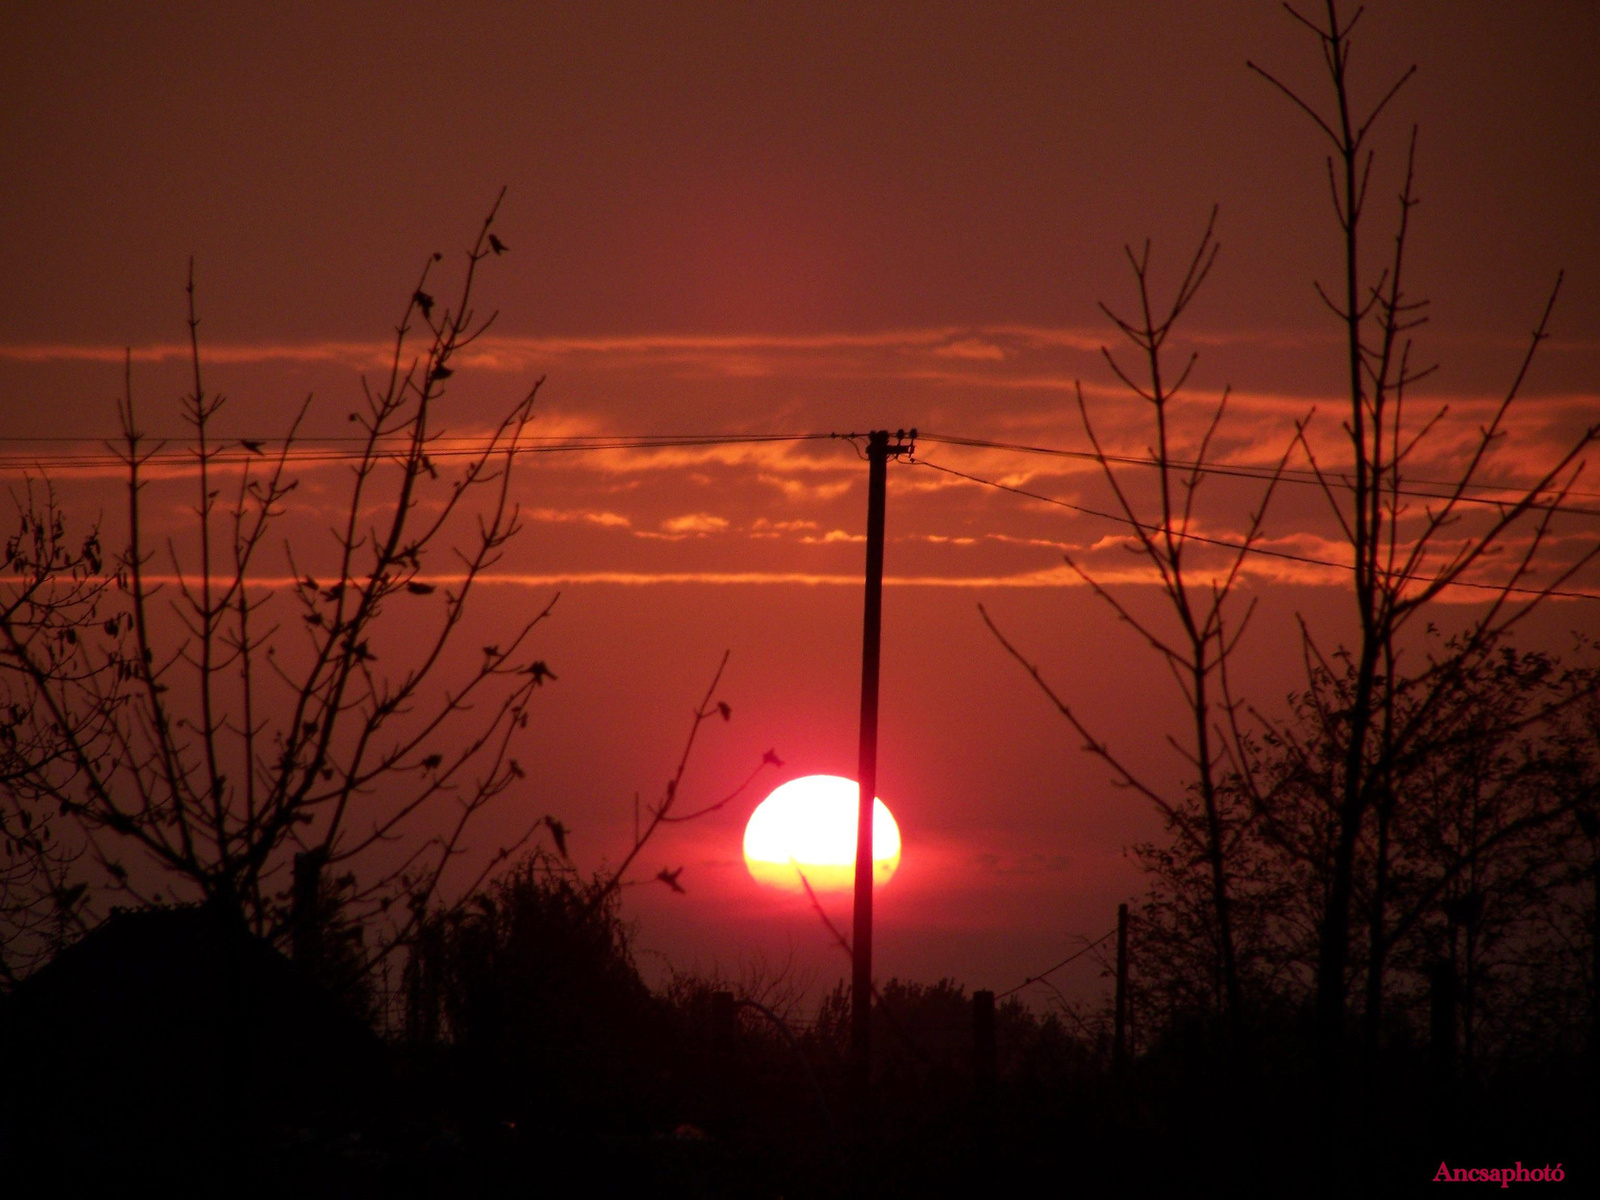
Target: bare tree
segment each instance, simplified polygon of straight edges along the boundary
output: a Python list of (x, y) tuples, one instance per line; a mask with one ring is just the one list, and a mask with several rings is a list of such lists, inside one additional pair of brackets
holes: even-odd
[(1167, 629), (1139, 613), (1069, 554), (1065, 562), (1157, 655), (1176, 679), (1191, 720), (1185, 738), (1167, 737), (1192, 773), (1194, 806), (1140, 778), (1104, 740), (1100, 739), (983, 612), (992, 632), (1046, 693), (1090, 751), (1109, 765), (1118, 781), (1154, 802), (1170, 827), (1207, 865), (1210, 887), (1206, 927), (1215, 956), (1218, 1005), (1232, 1037), (1239, 1037), (1244, 1006), (1234, 924), (1229, 845), (1236, 839), (1232, 811), (1219, 794), (1227, 757), (1219, 723), (1222, 667), (1247, 628), (1254, 600), (1233, 620), (1235, 590), (1261, 535), (1263, 520), (1285, 462), (1280, 457), (1238, 539), (1225, 540), (1198, 534), (1196, 500), (1213, 464), (1213, 443), (1227, 411), (1226, 388), (1199, 425), (1199, 437), (1185, 440), (1174, 410), (1197, 359), (1193, 352), (1175, 371), (1167, 358), (1169, 337), (1203, 284), (1218, 254), (1214, 212), (1170, 301), (1163, 305), (1153, 297), (1148, 240), (1140, 253), (1125, 249), (1137, 286), (1137, 314), (1130, 320), (1102, 304), (1103, 311), (1135, 348), (1142, 361), (1136, 380), (1106, 347), (1101, 351), (1117, 378), (1146, 405), (1154, 428), (1148, 459), (1129, 466), (1103, 446), (1080, 387), (1077, 392), (1079, 414), (1097, 464), (1116, 501), (1114, 516), (1131, 531), (1126, 547), (1150, 567), (1173, 621)]
[[(1528, 614), (1593, 559), (1600, 546), (1553, 570), (1543, 560), (1552, 526), (1600, 426), (1592, 426), (1533, 481), (1510, 497), (1485, 503), (1479, 493), (1539, 344), (1547, 338), (1559, 275), (1512, 382), (1446, 487), (1417, 488), (1411, 467), (1446, 413), (1442, 409), (1417, 422), (1405, 409), (1409, 389), (1431, 371), (1414, 360), (1412, 332), (1426, 320), (1425, 303), (1407, 292), (1405, 270), (1409, 224), (1415, 205), (1415, 130), (1408, 151), (1391, 253), (1376, 273), (1362, 268), (1361, 249), (1374, 154), (1370, 142), (1377, 120), (1416, 68), (1407, 71), (1369, 108), (1358, 112), (1350, 77), (1350, 38), (1361, 12), (1342, 19), (1335, 0), (1328, 0), (1320, 23), (1288, 9), (1317, 38), (1332, 95), (1329, 114), (1253, 62), (1251, 67), (1307, 114), (1331, 147), (1328, 177), (1341, 240), (1342, 278), (1337, 289), (1317, 290), (1342, 326), (1346, 346), (1348, 407), (1343, 426), (1349, 456), (1336, 465), (1320, 461), (1303, 426), (1298, 437), (1350, 552), (1357, 631), (1351, 648), (1331, 651), (1301, 623), (1315, 729), (1304, 736), (1276, 725), (1286, 744), (1312, 755), (1334, 748), (1338, 769), (1325, 777), (1330, 856), (1328, 884), (1320, 919), (1316, 993), (1317, 1054), (1326, 1080), (1338, 1078), (1344, 1033), (1359, 849), (1369, 827), (1376, 831), (1367, 1008), (1373, 1022), (1381, 1012), (1390, 830), (1396, 807), (1395, 765), (1426, 729), (1438, 730), (1461, 699), (1472, 672)], [(1448, 651), (1411, 664), (1403, 638), (1447, 589), (1481, 589), (1484, 598)], [(1260, 784), (1244, 739), (1235, 741), (1244, 778)], [(1269, 789), (1258, 787), (1256, 801), (1269, 818), (1274, 801)], [(1334, 669), (1332, 660), (1346, 655), (1350, 671)], [(1492, 560), (1501, 568), (1491, 581), (1483, 570)]]
[[(1517, 961), (1527, 929), (1547, 906), (1567, 856), (1561, 843), (1572, 798), (1563, 785), (1570, 765), (1552, 722), (1574, 699), (1593, 692), (1592, 670), (1563, 670), (1550, 655), (1508, 649), (1475, 672), (1468, 711), (1451, 717), (1452, 729), (1416, 779), (1405, 779), (1391, 843), (1391, 926), (1370, 931), (1391, 946), (1412, 945), (1424, 968), (1445, 969), (1460, 997), (1461, 1059), (1469, 1077), (1476, 1071), (1489, 1027), (1514, 1023), (1521, 981)], [(1376, 1047), (1375, 1013), (1368, 1011), (1369, 1043)], [(1372, 957), (1382, 967), (1387, 946)]]
[[(21, 799), (12, 786), (40, 770), (71, 769), (70, 755), (59, 732), (30, 705), (27, 690), (13, 674), (0, 670), (0, 842), (5, 858), (0, 864), (0, 989), (15, 983), (81, 924), (85, 887), (68, 879), (77, 854), (71, 842), (56, 836), (56, 811)], [(68, 672), (77, 646), (97, 619), (105, 584), (97, 529), (73, 535), (50, 485), (29, 481), (21, 493), (11, 495), (18, 525), (4, 545), (5, 582), (0, 585), (0, 645), (10, 659), (18, 646)], [(99, 714), (78, 714), (85, 724), (93, 724)]]
[[(626, 876), (646, 846), (664, 826), (698, 820), (719, 811), (747, 790), (767, 767), (781, 768), (784, 764), (774, 749), (767, 750), (742, 781), (719, 799), (699, 806), (687, 812), (680, 809), (681, 790), (702, 726), (718, 716), (725, 723), (732, 719), (732, 705), (718, 697), (718, 689), (729, 658), (729, 652), (724, 652), (706, 693), (693, 712), (689, 730), (673, 775), (666, 781), (660, 798), (644, 807), (642, 822), (637, 795), (632, 843), (615, 868), (598, 874), (594, 881), (596, 906), (606, 902), (624, 885)], [(677, 893), (684, 890), (678, 879), (683, 869), (662, 867), (654, 879)]]
[[(445, 440), (440, 411), (462, 354), (491, 324), (471, 307), (479, 269), (504, 248), (492, 232), (498, 199), (467, 253), (453, 304), (430, 295), (440, 254), (431, 256), (403, 307), (386, 375), (364, 385), (364, 404), (350, 415), (353, 449), (336, 454), (348, 483), (335, 509), (316, 505), (310, 520), (333, 525), (319, 539), (287, 513), (299, 470), (329, 452), (304, 449), (298, 435), (310, 400), (278, 440), (223, 440), (215, 430), (224, 398), (205, 389), (192, 267), (188, 291), (192, 387), (182, 406), (192, 436), (182, 457), (195, 487), (187, 534), (160, 544), (145, 503), (152, 472), (170, 473), (176, 456), (144, 434), (128, 377), (119, 415), (129, 521), (126, 545), (110, 559), (111, 586), (79, 599), (99, 603), (93, 636), (51, 640), (5, 625), (6, 671), (59, 751), (24, 765), (7, 783), (14, 802), (56, 809), (82, 832), (84, 855), (113, 890), (143, 901), (170, 894), (214, 903), (268, 938), (284, 938), (292, 922), (289, 873), (297, 865), (303, 921), (319, 900), (322, 871), (342, 872), (336, 889), (353, 921), (389, 913), (379, 954), (399, 943), (436, 895), (473, 819), (526, 775), (511, 749), (535, 693), (553, 673), (531, 653), (531, 635), (551, 607), (517, 619), (492, 645), (463, 647), (468, 601), (519, 527), (512, 471), (538, 388), (537, 383), (481, 435)], [(160, 869), (155, 875), (127, 858), (132, 852)], [(524, 842), (546, 821), (540, 817), (517, 835)]]
[[(745, 792), (768, 767), (781, 768), (784, 762), (770, 748), (744, 778), (721, 798), (684, 811), (685, 779), (704, 725), (732, 721), (732, 705), (718, 693), (730, 654), (725, 651), (705, 693), (693, 710), (687, 735), (675, 768), (656, 801), (642, 805), (635, 795), (632, 838), (617, 864), (585, 873), (575, 864), (568, 844), (573, 831), (554, 817), (543, 818), (553, 840), (552, 850), (537, 847), (503, 877), (469, 896), (466, 904), (417, 909), (419, 920), (402, 979), (405, 1034), (417, 1046), (459, 1040), (472, 1021), (470, 992), (500, 987), (516, 975), (524, 986), (533, 978), (552, 993), (566, 986), (556, 959), (568, 954), (573, 943), (583, 946), (590, 963), (603, 961), (614, 985), (620, 977), (637, 986), (627, 929), (619, 913), (623, 888), (636, 884), (659, 884), (677, 894), (686, 893), (682, 867), (661, 866), (654, 875), (632, 880), (627, 877), (664, 826), (702, 819), (718, 811)], [(531, 942), (508, 925), (518, 911), (537, 914), (538, 936)]]
[[(1367, 1040), (1374, 1045), (1382, 1018), (1387, 956), (1457, 878), (1450, 870), (1431, 877), (1425, 904), (1410, 896), (1396, 909), (1392, 876), (1401, 803), (1421, 803), (1422, 793), (1404, 784), (1470, 732), (1500, 651), (1517, 625), (1600, 553), (1595, 545), (1561, 565), (1547, 562), (1558, 515), (1600, 427), (1586, 429), (1527, 485), (1484, 496), (1511, 412), (1550, 323), (1559, 276), (1512, 382), (1445, 485), (1413, 478), (1447, 410), (1416, 420), (1406, 407), (1409, 390), (1432, 369), (1418, 366), (1411, 341), (1427, 306), (1407, 292), (1406, 247), (1415, 196), (1416, 132), (1407, 155), (1391, 254), (1375, 273), (1364, 272), (1361, 256), (1375, 122), (1412, 73), (1408, 71), (1364, 114), (1355, 113), (1348, 67), (1351, 29), (1330, 0), (1322, 25), (1288, 10), (1319, 37), (1335, 107), (1328, 118), (1272, 74), (1250, 65), (1309, 115), (1334, 148), (1327, 162), (1345, 269), (1342, 288), (1318, 291), (1344, 329), (1348, 363), (1347, 455), (1328, 462), (1301, 421), (1287, 452), (1302, 452), (1350, 551), (1357, 635), (1353, 646), (1330, 645), (1302, 621), (1300, 642), (1308, 680), (1287, 719), (1267, 717), (1231, 690), (1227, 664), (1252, 611), (1230, 618), (1228, 601), (1260, 537), (1266, 506), (1286, 464), (1280, 459), (1240, 538), (1221, 544), (1193, 529), (1194, 500), (1227, 397), (1194, 430), (1190, 457), (1181, 456), (1171, 402), (1189, 376), (1162, 363), (1165, 340), (1204, 279), (1215, 251), (1209, 227), (1169, 306), (1151, 302), (1147, 254), (1130, 254), (1141, 304), (1132, 320), (1105, 310), (1146, 360), (1137, 380), (1112, 360), (1116, 375), (1151, 406), (1155, 429), (1147, 461), (1116, 460), (1103, 448), (1079, 394), (1085, 429), (1117, 503), (1115, 515), (1133, 531), (1129, 547), (1153, 568), (1178, 629), (1169, 635), (1068, 560), (1175, 672), (1194, 722), (1189, 737), (1176, 745), (1192, 772), (1192, 789), (1174, 799), (1139, 779), (990, 621), (991, 628), (1114, 775), (1158, 805), (1174, 838), (1174, 854), (1203, 866), (1207, 898), (1183, 900), (1184, 918), (1213, 944), (1219, 1006), (1237, 1032), (1243, 987), (1235, 912), (1241, 888), (1269, 901), (1286, 886), (1273, 853), (1312, 867), (1319, 884), (1313, 926), (1318, 1056), (1327, 1079), (1338, 1074), (1353, 946), (1365, 938)], [(1483, 596), (1458, 636), (1417, 649), (1426, 614), (1445, 593)], [(1265, 977), (1282, 979), (1292, 964), (1273, 943), (1297, 934), (1257, 912), (1250, 940), (1263, 947)], [(1526, 718), (1531, 726), (1581, 697), (1570, 688)], [(1187, 889), (1188, 867), (1157, 857), (1149, 861)], [(1550, 819), (1543, 809), (1511, 823), (1513, 832)], [(1141, 493), (1132, 477), (1149, 471), (1157, 483)], [(1320, 798), (1314, 815), (1303, 804), (1308, 788)], [(1270, 853), (1250, 843), (1262, 836), (1277, 843)], [(1221, 561), (1199, 565), (1201, 550)]]
[(1600, 1072), (1600, 692), (1566, 712), (1565, 735), (1569, 749), (1567, 760), (1571, 767), (1562, 789), (1574, 825), (1560, 838), (1566, 861), (1548, 917), (1558, 977), (1565, 974), (1572, 984), (1554, 990), (1581, 998), (1585, 1029), (1581, 1038), (1591, 1073)]

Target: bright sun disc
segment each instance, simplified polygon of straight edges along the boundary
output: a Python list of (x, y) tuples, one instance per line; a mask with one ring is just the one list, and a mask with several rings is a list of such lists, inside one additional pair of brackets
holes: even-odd
[[(791, 891), (802, 892), (801, 872), (816, 891), (846, 889), (853, 887), (859, 791), (856, 781), (837, 776), (813, 775), (789, 781), (775, 789), (754, 811), (745, 830), (744, 850), (748, 871), (757, 882)], [(879, 886), (893, 876), (901, 856), (901, 837), (895, 820), (881, 799), (875, 798), (873, 828), (874, 883)]]

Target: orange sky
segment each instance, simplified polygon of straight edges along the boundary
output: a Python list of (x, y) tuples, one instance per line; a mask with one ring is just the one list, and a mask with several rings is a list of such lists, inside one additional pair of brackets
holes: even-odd
[[(880, 426), (1083, 449), (1071, 388), (1080, 379), (1109, 445), (1137, 455), (1147, 442), (1098, 353), (1113, 334), (1094, 304), (1130, 301), (1122, 244), (1154, 237), (1158, 280), (1170, 280), (1217, 203), (1222, 254), (1188, 324), (1198, 402), (1236, 389), (1219, 455), (1245, 466), (1274, 460), (1290, 423), (1314, 407), (1324, 445), (1337, 435), (1338, 333), (1310, 287), (1337, 262), (1320, 152), (1302, 119), (1243, 66), (1249, 57), (1312, 89), (1315, 50), (1276, 5), (1100, 4), (1038, 6), (687, 6), (276, 8), (268, 15), (183, 7), (53, 6), (17, 14), (0, 53), (0, 244), (7, 280), (0, 348), (0, 438), (101, 438), (112, 432), (124, 345), (151, 428), (177, 433), (185, 266), (196, 256), (210, 384), (232, 397), (222, 422), (231, 436), (274, 436), (308, 390), (318, 394), (310, 431), (338, 434), (428, 252), (459, 250), (502, 183), (510, 187), (497, 227), (513, 252), (489, 265), (482, 301), (502, 316), (452, 384), (452, 430), (469, 434), (544, 374), (536, 434), (850, 432)], [(891, 470), (881, 785), (907, 840), (903, 871), (883, 894), (880, 970), (1005, 988), (1103, 928), (1141, 884), (1122, 847), (1156, 830), (1145, 805), (1113, 789), (979, 623), (980, 600), (1121, 747), (1163, 779), (1177, 778), (1161, 739), (1178, 717), (1168, 678), (1061, 567), (1067, 549), (1109, 579), (1137, 579), (1107, 523), (906, 464)], [(691, 777), (707, 796), (775, 746), (796, 773), (853, 769), (865, 470), (846, 444), (539, 456), (522, 476), (527, 530), (477, 614), (481, 627), (563, 592), (544, 639), (561, 684), (543, 693), (527, 805), (563, 814), (585, 864), (616, 856), (636, 792), (657, 790), (673, 765), (689, 711), (726, 647), (735, 720), (706, 748)], [(1557, 268), (1569, 272), (1553, 330), (1496, 478), (1514, 481), (1600, 410), (1599, 26), (1589, 5), (1382, 5), (1362, 19), (1355, 80), (1369, 94), (1412, 60), (1421, 66), (1380, 141), (1373, 213), (1386, 220), (1405, 134), (1421, 125), (1414, 280), (1435, 302), (1423, 349), (1443, 365), (1424, 392), (1455, 412), (1418, 475), (1448, 473), (1461, 438), (1508, 379)], [(628, 896), (650, 964), (795, 960), (832, 976), (834, 951), (804, 906), (754, 890), (737, 864), (738, 838), (746, 806), (668, 835), (645, 871), (684, 863), (687, 897), (640, 887)], [(1337, 631), (1339, 571), (1264, 559), (1252, 581), (1267, 614), (1246, 652), (1251, 681), (1270, 700), (1296, 684), (1277, 667), (1297, 610)], [(922, 444), (919, 458), (1092, 507), (1107, 500), (1085, 463)], [(1270, 544), (1312, 558), (1337, 555), (1315, 491), (1295, 486), (1274, 507)], [(1204, 520), (1219, 537), (1237, 529), (1251, 487), (1215, 480)], [(103, 478), (48, 467), (83, 505), (118, 511)], [(9, 479), (63, 444), (13, 439), (0, 446)], [(308, 465), (299, 518), (315, 519), (338, 470)], [(1558, 556), (1593, 543), (1591, 516), (1564, 526)], [(1570, 603), (1552, 610), (1546, 630), (1594, 623)]]

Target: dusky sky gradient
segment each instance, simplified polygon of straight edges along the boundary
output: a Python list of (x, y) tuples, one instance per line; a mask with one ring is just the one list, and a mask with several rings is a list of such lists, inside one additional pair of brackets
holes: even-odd
[[(882, 427), (1084, 450), (1077, 381), (1109, 449), (1138, 456), (1149, 443), (1143, 414), (1100, 357), (1119, 337), (1096, 303), (1126, 311), (1135, 297), (1122, 247), (1152, 238), (1157, 288), (1173, 286), (1216, 204), (1220, 256), (1175, 345), (1200, 354), (1189, 393), (1195, 412), (1234, 389), (1217, 455), (1244, 468), (1276, 462), (1295, 420), (1313, 411), (1312, 441), (1337, 455), (1341, 332), (1311, 286), (1336, 280), (1338, 243), (1317, 131), (1245, 63), (1253, 60), (1325, 107), (1315, 41), (1274, 3), (1100, 3), (1042, 5), (656, 5), (36, 6), (14, 13), (0, 55), (1, 454), (9, 483), (43, 473), (115, 533), (122, 510), (104, 456), (130, 347), (136, 398), (151, 433), (181, 436), (185, 272), (194, 257), (209, 386), (231, 397), (219, 425), (230, 437), (279, 437), (307, 392), (316, 395), (307, 433), (340, 436), (431, 251), (448, 279), (497, 192), (508, 189), (495, 226), (511, 252), (486, 263), (479, 308), (501, 314), (450, 384), (450, 432), (477, 433), (543, 375), (534, 435), (847, 433)], [(725, 810), (652, 843), (637, 878), (682, 864), (686, 896), (644, 883), (626, 893), (646, 970), (785, 964), (830, 980), (844, 965), (804, 900), (757, 888), (739, 860), (744, 818), (769, 788), (797, 774), (854, 772), (866, 468), (847, 442), (536, 455), (519, 469), (526, 530), (475, 608), (474, 639), (562, 594), (540, 644), (559, 681), (545, 690), (521, 760), (531, 765), (521, 807), (562, 817), (581, 866), (617, 860), (631, 831), (634, 793), (652, 800), (675, 764), (691, 711), (726, 648), (732, 722), (707, 729), (688, 784), (710, 801), (774, 747), (787, 764)], [(1153, 593), (1113, 523), (914, 465), (891, 467), (879, 787), (906, 839), (901, 870), (879, 898), (878, 972), (1006, 989), (1104, 931), (1144, 885), (1125, 848), (1160, 831), (1149, 803), (1117, 788), (981, 623), (978, 602), (1106, 738), (1164, 787), (1178, 786), (1181, 703), (1160, 663), (1062, 564), (1067, 550), (1138, 607)], [(1355, 35), (1357, 95), (1371, 102), (1413, 61), (1419, 68), (1379, 127), (1366, 254), (1386, 254), (1407, 137), (1419, 126), (1412, 289), (1433, 302), (1418, 354), (1442, 365), (1417, 391), (1416, 411), (1452, 408), (1417, 476), (1447, 478), (1465, 437), (1509, 382), (1558, 270), (1567, 270), (1559, 306), (1493, 478), (1515, 484), (1600, 412), (1600, 9), (1590, 3), (1418, 3), (1374, 4)], [(1248, 585), (1262, 605), (1240, 661), (1240, 682), (1267, 708), (1300, 683), (1297, 618), (1336, 641), (1348, 608), (1340, 568), (1258, 559)], [(1091, 508), (1109, 501), (1092, 463), (923, 442), (926, 461)], [(1306, 557), (1338, 560), (1339, 542), (1316, 488), (1289, 485), (1273, 501), (1267, 544)], [(1208, 481), (1202, 528), (1224, 538), (1241, 525), (1259, 483)], [(342, 466), (307, 464), (294, 518), (312, 535)], [(1556, 646), (1600, 611), (1585, 600), (1554, 603), (1529, 635)], [(1552, 561), (1593, 544), (1597, 516), (1576, 514), (1562, 526)], [(1600, 485), (1586, 477), (1572, 503), (1600, 510)], [(177, 495), (152, 518), (179, 527)]]

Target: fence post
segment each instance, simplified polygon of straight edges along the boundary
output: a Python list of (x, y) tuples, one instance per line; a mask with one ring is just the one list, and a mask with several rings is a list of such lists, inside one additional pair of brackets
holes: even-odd
[(1446, 1087), (1453, 1078), (1455, 1067), (1458, 985), (1454, 964), (1446, 960), (1434, 964), (1430, 971), (1430, 1063), (1435, 1082)]
[(720, 1059), (728, 1056), (732, 1053), (736, 1007), (735, 997), (732, 991), (719, 990), (712, 993), (712, 1052)]
[(975, 1111), (974, 1134), (980, 1177), (993, 1178), (985, 1171), (992, 1157), (996, 1127), (997, 1053), (995, 993), (988, 990), (980, 990), (973, 993), (974, 1075), (975, 1095)]
[(1125, 1068), (1127, 1060), (1127, 990), (1128, 968), (1127, 942), (1128, 920), (1128, 905), (1124, 903), (1118, 906), (1113, 1062), (1114, 1069), (1119, 1072)]

